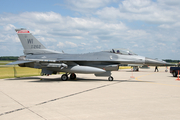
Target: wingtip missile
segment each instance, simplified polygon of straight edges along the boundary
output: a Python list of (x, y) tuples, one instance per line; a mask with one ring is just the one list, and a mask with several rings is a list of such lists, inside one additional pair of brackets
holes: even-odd
[(18, 31), (24, 30), (28, 30), (25, 28), (19, 28), (14, 30), (17, 32)]

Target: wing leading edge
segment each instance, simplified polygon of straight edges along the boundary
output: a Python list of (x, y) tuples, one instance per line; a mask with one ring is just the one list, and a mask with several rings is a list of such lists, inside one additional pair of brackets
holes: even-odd
[(17, 61), (6, 64), (7, 65), (15, 65), (20, 64), (34, 62), (32, 61), (24, 61), (20, 60), (22, 61)]

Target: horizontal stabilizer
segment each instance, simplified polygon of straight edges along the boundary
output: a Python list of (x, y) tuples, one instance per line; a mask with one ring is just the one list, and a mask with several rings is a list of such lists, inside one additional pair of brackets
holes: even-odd
[(20, 64), (34, 62), (32, 61), (14, 61), (16, 62), (12, 62), (5, 65), (15, 65)]

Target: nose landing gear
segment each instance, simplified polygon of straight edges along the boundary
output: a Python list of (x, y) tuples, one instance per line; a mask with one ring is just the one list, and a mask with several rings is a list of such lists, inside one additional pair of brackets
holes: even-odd
[(113, 81), (113, 77), (111, 75), (108, 79), (109, 81)]

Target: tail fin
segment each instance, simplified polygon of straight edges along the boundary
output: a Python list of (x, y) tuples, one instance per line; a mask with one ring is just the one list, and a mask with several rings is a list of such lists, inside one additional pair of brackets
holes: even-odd
[(15, 29), (15, 31), (16, 31), (21, 42), (23, 46), (24, 50), (24, 54), (35, 54), (50, 53), (58, 53), (60, 52), (53, 51), (45, 48), (44, 45), (41, 44), (29, 31), (23, 28), (19, 28), (21, 29)]

